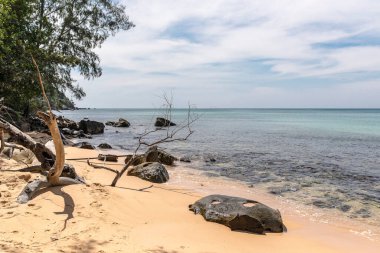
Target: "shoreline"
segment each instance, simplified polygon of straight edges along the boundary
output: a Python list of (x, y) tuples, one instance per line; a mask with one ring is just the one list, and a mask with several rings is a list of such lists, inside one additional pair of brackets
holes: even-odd
[[(377, 252), (380, 243), (354, 234), (341, 227), (336, 227), (330, 224), (314, 223), (302, 216), (293, 215), (279, 203), (256, 190), (246, 186), (245, 190), (254, 190), (254, 197), (251, 192), (241, 192), (237, 184), (228, 184), (227, 188), (224, 180), (219, 183), (194, 181), (199, 187), (188, 186), (185, 182), (191, 182), (180, 166), (167, 167), (172, 181), (164, 184), (154, 184), (153, 188), (143, 191), (136, 190), (153, 184), (134, 177), (123, 176), (116, 188), (108, 187), (114, 175), (107, 171), (94, 169), (88, 166), (85, 161), (68, 161), (74, 165), (79, 174), (85, 177), (89, 186), (77, 185), (58, 187), (42, 192), (26, 205), (15, 204), (15, 197), (25, 185), (25, 181), (19, 178), (23, 173), (1, 171), (0, 185), (3, 207), (0, 211), (1, 226), (0, 231), (4, 236), (0, 241), (0, 252), (61, 252), (75, 252), (80, 249), (89, 252), (248, 252), (256, 251), (265, 252), (326, 252)], [(246, 193), (251, 198), (280, 210), (289, 232), (280, 234), (269, 233), (264, 236), (246, 233), (234, 232), (222, 225), (205, 221), (202, 216), (192, 214), (187, 206), (206, 194), (203, 190), (234, 195), (238, 194), (244, 198)], [(95, 156), (99, 151), (65, 147), (67, 158)], [(24, 166), (13, 163), (9, 166), (11, 170)], [(121, 158), (118, 165), (106, 165), (114, 168), (120, 168), (123, 162)]]
[[(212, 194), (217, 194), (232, 195), (246, 198), (250, 198), (260, 202), (266, 203), (271, 206), (281, 210), (281, 212), (296, 218), (300, 216), (303, 219), (319, 224), (326, 224), (349, 231), (351, 233), (369, 240), (380, 242), (380, 227), (377, 226), (378, 222), (377, 217), (365, 218), (355, 218), (349, 217), (340, 210), (333, 208), (321, 208), (295, 200), (285, 196), (270, 194), (263, 185), (255, 186), (247, 182), (232, 178), (215, 174), (216, 176), (207, 176), (207, 171), (200, 169), (196, 169), (193, 164), (178, 162), (173, 166), (166, 166), (169, 172), (171, 177), (169, 181), (162, 185), (173, 187), (184, 188), (196, 193), (201, 197)], [(97, 150), (100, 152), (118, 155), (124, 155), (127, 150), (117, 149), (109, 150)]]
[(281, 214), (298, 220), (298, 219), (315, 224), (324, 224), (345, 230), (360, 237), (373, 241), (380, 242), (380, 229), (376, 225), (368, 224), (363, 224), (362, 220), (347, 217), (342, 215), (340, 211), (335, 209), (323, 209), (295, 201), (279, 195), (273, 195), (267, 192), (265, 188), (255, 187), (250, 187), (248, 183), (234, 179), (222, 176), (214, 177), (210, 177), (203, 175), (206, 171), (193, 169), (179, 165), (168, 171), (175, 175), (174, 182), (172, 178), (167, 184), (170, 186), (182, 187), (189, 189), (202, 195), (217, 194), (232, 195), (246, 198), (250, 198), (268, 205), (274, 208), (281, 210)]

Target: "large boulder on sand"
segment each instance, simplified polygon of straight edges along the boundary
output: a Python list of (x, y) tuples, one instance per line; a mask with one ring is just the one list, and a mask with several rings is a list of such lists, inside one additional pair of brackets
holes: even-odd
[(246, 231), (254, 233), (263, 234), (266, 232), (282, 232), (286, 231), (286, 228), (282, 221), (280, 212), (256, 201), (242, 198), (220, 195), (210, 195), (197, 201), (188, 208), (196, 214), (200, 214), (208, 221), (219, 223), (227, 226), (234, 230)]
[[(130, 164), (133, 166), (135, 166), (141, 164), (145, 162), (145, 158), (144, 154), (139, 154), (135, 156), (134, 161)], [(125, 159), (125, 164), (126, 164), (132, 159), (133, 155), (127, 155)]]
[(154, 162), (155, 163), (144, 163), (136, 166), (129, 170), (127, 174), (131, 176), (135, 176), (148, 181), (156, 183), (164, 183), (168, 181), (169, 179), (169, 175), (166, 169), (162, 164)]
[(89, 134), (99, 134), (104, 133), (104, 130), (105, 126), (103, 123), (95, 121), (88, 120), (84, 119), (79, 122), (79, 129), (84, 131), (84, 133)]
[(161, 117), (157, 117), (154, 126), (159, 127), (164, 127), (175, 126), (176, 124), (167, 119)]

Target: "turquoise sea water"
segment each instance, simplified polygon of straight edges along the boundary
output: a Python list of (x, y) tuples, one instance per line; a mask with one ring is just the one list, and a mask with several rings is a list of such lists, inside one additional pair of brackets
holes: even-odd
[[(187, 156), (193, 161), (186, 166), (199, 170), (204, 170), (206, 176), (224, 176), (245, 182), (249, 185), (265, 188), (269, 193), (298, 201), (304, 204), (324, 209), (335, 209), (347, 216), (360, 219), (371, 219), (372, 223), (380, 224), (380, 109), (197, 109), (192, 111), (201, 117), (191, 126), (195, 132), (187, 142), (171, 143), (163, 146), (178, 157)], [(163, 111), (151, 109), (91, 109), (93, 110), (62, 111), (63, 116), (79, 121), (85, 117), (90, 119), (105, 122), (109, 120), (116, 120), (121, 117), (130, 120), (131, 128), (120, 128), (106, 127), (105, 134), (96, 136), (90, 141), (96, 144), (106, 142), (118, 148), (132, 151), (137, 142), (136, 137), (146, 129), (153, 129), (154, 118), (161, 115)], [(186, 120), (187, 110), (178, 109), (173, 111), (172, 120), (177, 123)], [(163, 135), (166, 131), (160, 131), (147, 138), (153, 140)]]

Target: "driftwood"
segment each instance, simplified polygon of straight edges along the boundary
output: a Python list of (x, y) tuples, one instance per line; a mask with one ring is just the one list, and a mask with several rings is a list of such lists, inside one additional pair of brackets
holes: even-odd
[(55, 160), (55, 156), (51, 150), (46, 147), (42, 144), (35, 141), (28, 135), (24, 133), (16, 127), (3, 119), (0, 119), (0, 128), (4, 131), (10, 134), (14, 142), (26, 148), (31, 150), (35, 155), (38, 160), (41, 164), (43, 168), (48, 169), (54, 164)]
[[(52, 136), (55, 148), (56, 155), (55, 157), (53, 166), (50, 169), (47, 176), (47, 180), (37, 179), (27, 184), (27, 185), (23, 190), (18, 197), (17, 201), (20, 203), (25, 203), (32, 198), (34, 193), (38, 190), (44, 187), (56, 186), (60, 186), (74, 184), (80, 184), (84, 183), (83, 179), (79, 177), (74, 179), (70, 177), (63, 177), (61, 176), (64, 169), (65, 156), (63, 143), (55, 115), (52, 112), (50, 104), (45, 92), (40, 72), (38, 66), (35, 61), (33, 57), (32, 58), (33, 64), (35, 65), (42, 94), (46, 102), (49, 109), (49, 113), (39, 112), (36, 114), (44, 121), (48, 127)], [(21, 138), (23, 140), (28, 140), (23, 143), (29, 145), (33, 153), (37, 149), (33, 148), (36, 146), (40, 146), (31, 139), (30, 136), (26, 135), (16, 128), (17, 129), (12, 129), (13, 133), (17, 133)], [(47, 164), (43, 164), (42, 166), (51, 165), (51, 162)], [(41, 164), (45, 157), (43, 156)], [(8, 128), (10, 125), (8, 123)], [(49, 149), (50, 153), (52, 153)]]
[(92, 167), (96, 169), (103, 169), (114, 172), (114, 173), (119, 174), (119, 171), (105, 166), (96, 165), (92, 163), (91, 164), (88, 158), (87, 160), (87, 164)]
[[(75, 158), (71, 158), (65, 159), (68, 161), (78, 161), (83, 160), (94, 159), (98, 159), (99, 157), (99, 155), (95, 157), (89, 157)], [(127, 157), (132, 155), (129, 154), (127, 155), (116, 155), (113, 157)]]

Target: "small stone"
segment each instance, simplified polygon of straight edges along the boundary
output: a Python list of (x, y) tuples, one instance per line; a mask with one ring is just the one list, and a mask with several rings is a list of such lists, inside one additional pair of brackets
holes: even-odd
[(60, 239), (56, 236), (52, 236), (50, 237), (51, 241), (56, 241)]
[(346, 212), (350, 210), (351, 208), (351, 206), (349, 205), (345, 205), (347, 204), (340, 206), (339, 209), (344, 212)]
[(21, 174), (23, 175), (19, 175), (18, 178), (24, 180), (26, 182), (28, 182), (31, 178), (31, 174)]
[(81, 143), (77, 143), (72, 146), (77, 147), (83, 149), (89, 149), (94, 150), (95, 148), (94, 146), (87, 142), (79, 142)]
[(112, 146), (106, 143), (102, 143), (98, 145), (99, 148), (104, 149), (112, 149)]
[(189, 157), (183, 156), (185, 157), (181, 157), (180, 160), (182, 162), (191, 163), (191, 159)]

